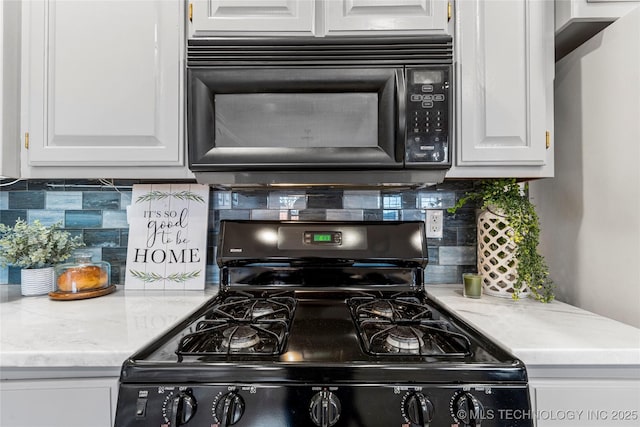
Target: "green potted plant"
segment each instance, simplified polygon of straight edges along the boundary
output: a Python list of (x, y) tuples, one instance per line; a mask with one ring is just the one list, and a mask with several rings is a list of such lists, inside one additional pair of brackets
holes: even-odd
[(538, 251), (540, 226), (535, 207), (530, 201), (527, 195), (528, 187), (524, 183), (524, 191), (515, 179), (482, 180), (473, 190), (466, 193), (449, 212), (454, 213), (460, 208), (470, 202), (477, 202), (481, 210), (478, 220), (478, 269), (483, 278), (483, 286), (489, 295), (508, 296), (516, 300), (525, 295), (529, 295), (541, 302), (551, 302), (554, 298), (553, 283), (549, 277), (549, 270), (544, 258)]
[(46, 294), (53, 289), (54, 270), (53, 265), (62, 262), (70, 257), (74, 249), (84, 245), (79, 237), (72, 238), (69, 233), (61, 229), (61, 223), (57, 223), (51, 226), (46, 226), (36, 219), (31, 225), (19, 218), (13, 227), (0, 224), (0, 265), (5, 266), (10, 265), (22, 268), (21, 273), (21, 290), (23, 295), (35, 295)]

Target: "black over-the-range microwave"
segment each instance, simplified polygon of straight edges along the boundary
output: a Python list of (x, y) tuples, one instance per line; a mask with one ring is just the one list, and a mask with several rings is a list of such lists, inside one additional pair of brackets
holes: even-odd
[(200, 182), (223, 185), (265, 185), (308, 184), (313, 185), (430, 184), (442, 181), (452, 159), (453, 69), (452, 39), (448, 35), (431, 37), (320, 39), (223, 39), (189, 40), (187, 50), (187, 130), (189, 165)]

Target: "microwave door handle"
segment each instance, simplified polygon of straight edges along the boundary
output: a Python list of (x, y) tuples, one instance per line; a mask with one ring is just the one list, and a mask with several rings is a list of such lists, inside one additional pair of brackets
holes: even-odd
[(395, 143), (396, 150), (395, 154), (396, 158), (396, 162), (402, 163), (404, 164), (405, 151), (406, 135), (406, 85), (404, 69), (402, 68), (397, 68), (395, 72), (396, 88), (396, 121), (397, 125), (396, 134), (396, 145)]

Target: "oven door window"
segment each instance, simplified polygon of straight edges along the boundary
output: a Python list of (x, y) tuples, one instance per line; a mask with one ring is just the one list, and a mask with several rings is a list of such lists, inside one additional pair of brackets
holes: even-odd
[(398, 92), (403, 85), (402, 70), (393, 68), (379, 69), (289, 69), (231, 70), (189, 69), (188, 128), (191, 166), (195, 170), (214, 170), (252, 169), (377, 168), (402, 167), (403, 136), (398, 133), (401, 127), (397, 124)]

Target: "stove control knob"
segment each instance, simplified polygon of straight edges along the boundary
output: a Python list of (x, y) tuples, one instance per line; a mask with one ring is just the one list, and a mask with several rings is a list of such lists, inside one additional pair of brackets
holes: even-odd
[(473, 427), (480, 426), (484, 416), (484, 409), (481, 403), (470, 392), (463, 392), (454, 398), (454, 400), (452, 408), (454, 416), (463, 427)]
[(316, 426), (323, 427), (330, 427), (337, 423), (340, 416), (341, 408), (340, 402), (338, 398), (334, 393), (327, 391), (321, 391), (312, 397), (309, 410), (312, 421)]
[(169, 403), (168, 413), (169, 417), (169, 425), (173, 427), (185, 424), (192, 418), (196, 411), (197, 405), (195, 398), (187, 391), (178, 394), (172, 397)]
[(421, 393), (417, 392), (409, 395), (404, 402), (404, 413), (412, 427), (414, 426), (425, 427), (432, 421), (434, 414), (434, 407), (432, 402)]
[(236, 424), (240, 419), (244, 413), (245, 405), (244, 401), (241, 396), (234, 392), (223, 395), (218, 401), (215, 408), (215, 414), (220, 427), (227, 427)]

